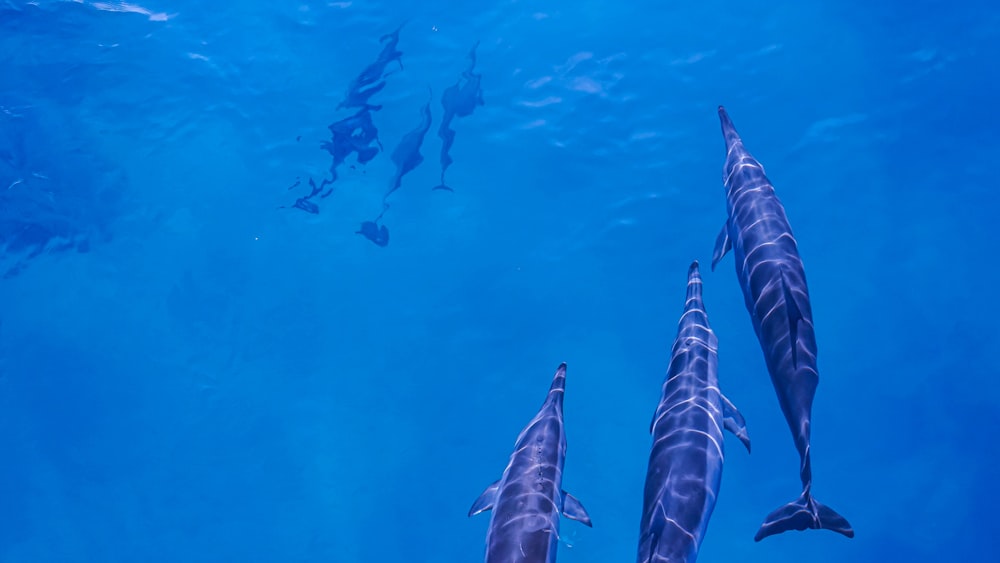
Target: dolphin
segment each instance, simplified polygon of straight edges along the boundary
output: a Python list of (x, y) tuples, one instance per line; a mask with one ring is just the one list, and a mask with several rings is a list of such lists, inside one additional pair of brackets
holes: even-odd
[(392, 153), (391, 158), (397, 167), (389, 188), (383, 197), (383, 203), (395, 191), (401, 186), (402, 177), (420, 165), (423, 161), (423, 156), (419, 153), (424, 138), (431, 125), (432, 118), (430, 110), (430, 100), (420, 110), (421, 118), (420, 122), (416, 128), (406, 133)]
[(662, 388), (662, 395), (650, 426), (653, 441), (647, 470), (637, 563), (670, 562), (694, 562), (714, 508), (720, 487), (724, 458), (723, 427), (735, 434), (750, 452), (750, 441), (743, 416), (719, 389), (717, 373), (717, 338), (710, 327), (702, 299), (702, 284), (697, 260), (691, 264), (688, 272), (687, 297), (672, 350), (670, 363)]
[(376, 221), (363, 221), (359, 229), (355, 234), (360, 234), (371, 241), (378, 246), (383, 247), (387, 246), (389, 241), (389, 233), (387, 227), (384, 225), (378, 225)]
[(563, 400), (565, 385), (566, 363), (558, 366), (546, 399), (537, 414), (519, 434), (507, 467), (500, 479), (489, 486), (469, 509), (469, 517), (492, 509), (486, 540), (486, 563), (542, 563), (555, 561), (558, 538), (560, 514), (592, 527), (591, 520), (581, 502), (561, 489), (562, 474), (567, 446), (563, 422)]
[(372, 220), (362, 222), (359, 228), (355, 233), (361, 235), (371, 241), (378, 246), (385, 247), (389, 244), (389, 231), (385, 225), (379, 225), (378, 222), (382, 219), (389, 208), (389, 204), (383, 204), (383, 208), (379, 215)]
[(444, 181), (445, 172), (453, 161), (449, 153), (455, 137), (455, 131), (450, 127), (452, 120), (456, 117), (466, 117), (472, 114), (476, 107), (484, 105), (481, 86), (481, 74), (474, 72), (476, 61), (476, 51), (479, 41), (470, 50), (468, 56), (470, 61), (468, 66), (458, 81), (444, 91), (441, 101), (444, 111), (438, 134), (442, 141), (440, 161), (441, 165), (441, 183), (431, 189), (438, 190), (454, 191)]
[[(326, 186), (334, 184), (338, 178), (337, 168), (352, 154), (356, 154), (356, 159), (359, 164), (366, 164), (372, 160), (382, 148), (377, 129), (374, 124), (371, 112), (367, 109), (362, 109), (352, 115), (327, 126), (331, 133), (331, 141), (320, 142), (320, 148), (327, 151), (333, 158), (330, 168), (330, 179), (324, 178), (318, 186), (311, 177), (309, 181), (311, 189), (309, 195), (298, 198), (292, 207), (314, 214), (319, 214), (319, 206), (310, 200), (317, 196), (323, 199), (333, 194), (333, 187), (323, 191)], [(297, 180), (288, 190), (299, 186), (301, 182)]]
[(401, 60), (403, 53), (397, 49), (401, 29), (406, 24), (408, 20), (402, 23), (396, 30), (380, 37), (379, 41), (383, 44), (383, 48), (374, 62), (370, 63), (350, 84), (344, 100), (338, 105), (337, 109), (356, 107), (366, 110), (378, 111), (382, 105), (372, 105), (367, 102), (372, 96), (382, 90), (385, 86), (384, 78), (389, 75), (385, 72), (386, 67), (393, 61), (398, 62), (400, 70), (404, 69)]
[(716, 241), (712, 263), (712, 269), (731, 248), (734, 252), (736, 271), (781, 409), (791, 430), (800, 459), (800, 477), (803, 487), (800, 497), (770, 513), (754, 537), (756, 541), (788, 530), (829, 529), (851, 538), (855, 534), (847, 520), (832, 509), (822, 504), (811, 495), (812, 478), (810, 452), (811, 407), (818, 382), (817, 351), (810, 302), (803, 265), (785, 211), (760, 163), (748, 152), (724, 108), (720, 106), (718, 110), (727, 149), (727, 157), (724, 168), (728, 218)]
[[(382, 148), (377, 129), (373, 121), (371, 112), (366, 109), (361, 109), (353, 115), (333, 123), (327, 126), (331, 133), (331, 141), (320, 143), (320, 148), (326, 151), (334, 158), (330, 168), (331, 178), (327, 183), (333, 183), (338, 179), (337, 169), (352, 153), (356, 155), (357, 163), (366, 164), (372, 160)], [(329, 192), (321, 197), (327, 197)]]

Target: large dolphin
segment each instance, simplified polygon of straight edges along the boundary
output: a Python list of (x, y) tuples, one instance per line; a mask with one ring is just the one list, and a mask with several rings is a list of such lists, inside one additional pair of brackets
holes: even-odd
[(717, 339), (709, 325), (702, 299), (702, 282), (696, 260), (689, 268), (686, 303), (680, 320), (660, 400), (649, 429), (653, 438), (647, 473), (637, 562), (642, 563), (665, 562), (675, 563), (695, 561), (717, 499), (723, 467), (724, 453), (723, 428), (733, 432), (750, 451), (750, 442), (743, 417), (719, 389), (717, 373)]
[(712, 268), (731, 248), (734, 252), (737, 276), (783, 413), (790, 428), (800, 457), (800, 477), (803, 487), (802, 496), (771, 513), (755, 535), (756, 540), (789, 530), (828, 529), (852, 538), (854, 533), (848, 521), (832, 509), (819, 503), (811, 494), (812, 477), (810, 455), (811, 408), (818, 381), (817, 350), (808, 291), (802, 262), (783, 207), (761, 165), (746, 149), (725, 109), (721, 105), (718, 110), (727, 149), (724, 178), (727, 195), (728, 218), (717, 240), (713, 256)]
[(563, 422), (563, 400), (565, 385), (566, 364), (562, 363), (557, 370), (545, 401), (536, 415), (522, 431), (518, 437), (508, 465), (500, 479), (489, 486), (475, 502), (469, 512), (470, 516), (492, 509), (486, 540), (486, 563), (542, 563), (555, 561), (558, 538), (560, 514), (591, 527), (591, 520), (583, 506), (575, 497), (561, 490), (562, 475), (567, 445)]

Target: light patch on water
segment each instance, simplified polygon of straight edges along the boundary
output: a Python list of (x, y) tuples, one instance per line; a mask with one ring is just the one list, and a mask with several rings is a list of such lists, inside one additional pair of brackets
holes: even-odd
[(756, 51), (742, 55), (740, 57), (744, 60), (762, 57), (769, 55), (781, 49), (783, 44), (775, 43), (761, 48)]
[(869, 118), (866, 114), (855, 113), (848, 115), (823, 119), (815, 122), (811, 125), (801, 140), (792, 148), (795, 150), (814, 142), (833, 142), (838, 140), (841, 136), (839, 130), (844, 128), (864, 122)]
[(520, 105), (524, 107), (534, 108), (538, 108), (560, 103), (563, 101), (562, 98), (555, 96), (550, 96), (540, 100), (526, 101), (528, 100), (519, 102), (519, 106)]
[(580, 63), (594, 57), (593, 53), (585, 51), (577, 53), (572, 56), (562, 65), (556, 67), (556, 70), (561, 74), (566, 74), (570, 72)]
[(925, 63), (932, 61), (937, 55), (937, 50), (933, 48), (925, 48), (915, 52), (910, 55), (914, 60)]
[(536, 89), (541, 87), (551, 82), (554, 79), (550, 76), (544, 76), (537, 79), (528, 82), (525, 86), (530, 89)]
[(584, 76), (582, 77), (578, 77), (573, 80), (569, 87), (571, 90), (594, 94), (605, 94), (603, 86), (598, 82), (592, 78)]
[(640, 131), (632, 134), (629, 139), (631, 141), (638, 141), (656, 138), (660, 136), (658, 132), (654, 131)]
[(708, 51), (695, 53), (685, 58), (678, 58), (674, 59), (669, 63), (671, 66), (690, 65), (695, 64), (699, 62), (715, 55), (716, 51), (712, 50), (713, 51)]
[(154, 12), (138, 5), (125, 2), (94, 2), (90, 5), (98, 10), (107, 11), (129, 13), (135, 13), (147, 16), (150, 21), (167, 21), (170, 17), (166, 13), (160, 12)]

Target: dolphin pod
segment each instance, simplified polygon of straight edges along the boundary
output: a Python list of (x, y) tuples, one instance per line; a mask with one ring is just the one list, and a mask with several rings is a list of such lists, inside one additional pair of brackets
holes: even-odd
[[(408, 21), (404, 21), (393, 31), (378, 38), (382, 47), (375, 59), (350, 81), (343, 99), (336, 105), (336, 110), (353, 109), (354, 113), (330, 124), (330, 140), (321, 142), (319, 147), (332, 157), (328, 178), (323, 178), (318, 184), (312, 177), (308, 179), (309, 192), (295, 200), (292, 205), (280, 205), (278, 209), (293, 208), (315, 215), (321, 211), (317, 200), (332, 196), (339, 176), (338, 168), (352, 157), (361, 168), (374, 160), (384, 149), (373, 115), (384, 107), (371, 99), (385, 89), (387, 76), (403, 70), (403, 52), (399, 49), (400, 33)], [(441, 99), (443, 114), (438, 132), (442, 142), (440, 157), (440, 183), (431, 190), (454, 191), (445, 182), (445, 172), (453, 161), (450, 152), (456, 134), (452, 126), (454, 119), (470, 116), (476, 108), (484, 104), (481, 86), (482, 75), (476, 71), (478, 40), (467, 53), (468, 62), (457, 81), (445, 89)], [(420, 166), (425, 161), (419, 150), (432, 123), (429, 101), (421, 107), (421, 121), (419, 126), (405, 135), (390, 156), (396, 168), (388, 190), (383, 196), (381, 213), (373, 219), (364, 221), (356, 232), (380, 247), (388, 246), (389, 236), (387, 226), (379, 224), (389, 208), (387, 199), (401, 184), (403, 176)], [(300, 177), (286, 189), (290, 191), (304, 185)], [(398, 70), (389, 69), (398, 64)], [(353, 163), (350, 169), (358, 169)]]
[(490, 485), (473, 504), (469, 511), (469, 516), (492, 510), (486, 541), (486, 563), (550, 563), (555, 561), (558, 539), (560, 514), (591, 526), (590, 518), (580, 501), (560, 488), (567, 446), (563, 420), (563, 400), (565, 388), (566, 363), (562, 363), (557, 369), (545, 400), (539, 411), (518, 436), (508, 464), (500, 479)]
[[(358, 108), (355, 113), (328, 125), (332, 139), (320, 143), (320, 149), (327, 151), (333, 159), (329, 168), (330, 178), (324, 178), (318, 186), (313, 179), (309, 179), (310, 193), (297, 199), (291, 207), (312, 214), (319, 214), (319, 206), (311, 200), (317, 196), (323, 199), (333, 194), (333, 186), (338, 178), (338, 168), (353, 153), (359, 165), (366, 165), (383, 149), (378, 131), (374, 123), (372, 113), (380, 110), (382, 106), (369, 103), (370, 98), (382, 90), (386, 85), (385, 79), (390, 73), (386, 69), (392, 62), (396, 62), (402, 71), (402, 53), (398, 48), (399, 34), (406, 21), (395, 30), (380, 37), (379, 41), (383, 46), (375, 61), (366, 66), (351, 82), (344, 97), (335, 109)], [(296, 181), (288, 190), (299, 187), (300, 182)], [(380, 246), (385, 246), (389, 240), (386, 236)], [(364, 226), (360, 232), (367, 231)]]
[[(812, 497), (810, 433), (812, 404), (818, 382), (817, 349), (804, 270), (786, 213), (760, 163), (746, 149), (724, 107), (717, 108), (727, 149), (723, 178), (727, 197), (727, 218), (713, 251), (712, 268), (732, 249), (739, 283), (780, 405), (800, 457), (801, 496), (769, 514), (754, 536), (755, 541), (790, 530), (828, 529), (853, 539), (855, 531), (844, 517)], [(638, 547), (638, 563), (694, 563), (718, 498), (724, 461), (723, 428), (735, 434), (750, 452), (750, 441), (743, 416), (718, 388), (718, 340), (709, 324), (702, 297), (702, 281), (697, 260), (689, 266), (687, 294), (660, 400), (649, 429), (653, 439), (648, 462)], [(566, 443), (561, 412), (566, 364), (560, 365), (542, 408), (520, 435), (502, 478), (488, 487), (470, 509), (469, 515), (493, 509), (487, 536), (486, 562), (554, 562), (560, 514), (590, 525), (590, 518), (577, 499), (560, 490)]]
[(832, 509), (819, 503), (811, 494), (812, 479), (810, 449), (811, 410), (818, 379), (816, 358), (817, 352), (809, 297), (803, 265), (785, 211), (761, 165), (746, 149), (725, 109), (721, 105), (718, 110), (727, 151), (723, 174), (726, 191), (728, 218), (718, 237), (713, 254), (712, 267), (732, 248), (737, 275), (754, 328), (763, 351), (767, 367), (782, 410), (800, 456), (800, 477), (803, 487), (800, 497), (770, 513), (755, 536), (755, 541), (789, 530), (828, 529), (852, 538), (854, 533), (848, 521)]
[(743, 417), (719, 389), (717, 370), (717, 338), (710, 327), (702, 298), (702, 282), (696, 260), (689, 268), (686, 300), (673, 347), (660, 401), (650, 426), (653, 441), (648, 466), (640, 531), (638, 563), (695, 561), (718, 496), (723, 468), (724, 452), (723, 428), (734, 433), (750, 451), (750, 441)]

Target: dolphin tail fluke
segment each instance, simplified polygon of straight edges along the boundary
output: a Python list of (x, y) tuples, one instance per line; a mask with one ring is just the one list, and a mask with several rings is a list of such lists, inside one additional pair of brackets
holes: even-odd
[(807, 490), (796, 500), (776, 510), (769, 515), (756, 534), (754, 540), (759, 541), (766, 537), (791, 530), (826, 529), (839, 533), (849, 538), (854, 538), (854, 531), (846, 519), (835, 511), (814, 499)]
[(450, 187), (444, 184), (439, 184), (441, 185), (434, 186), (431, 191), (438, 190), (446, 191), (450, 192), (454, 192), (454, 190)]

